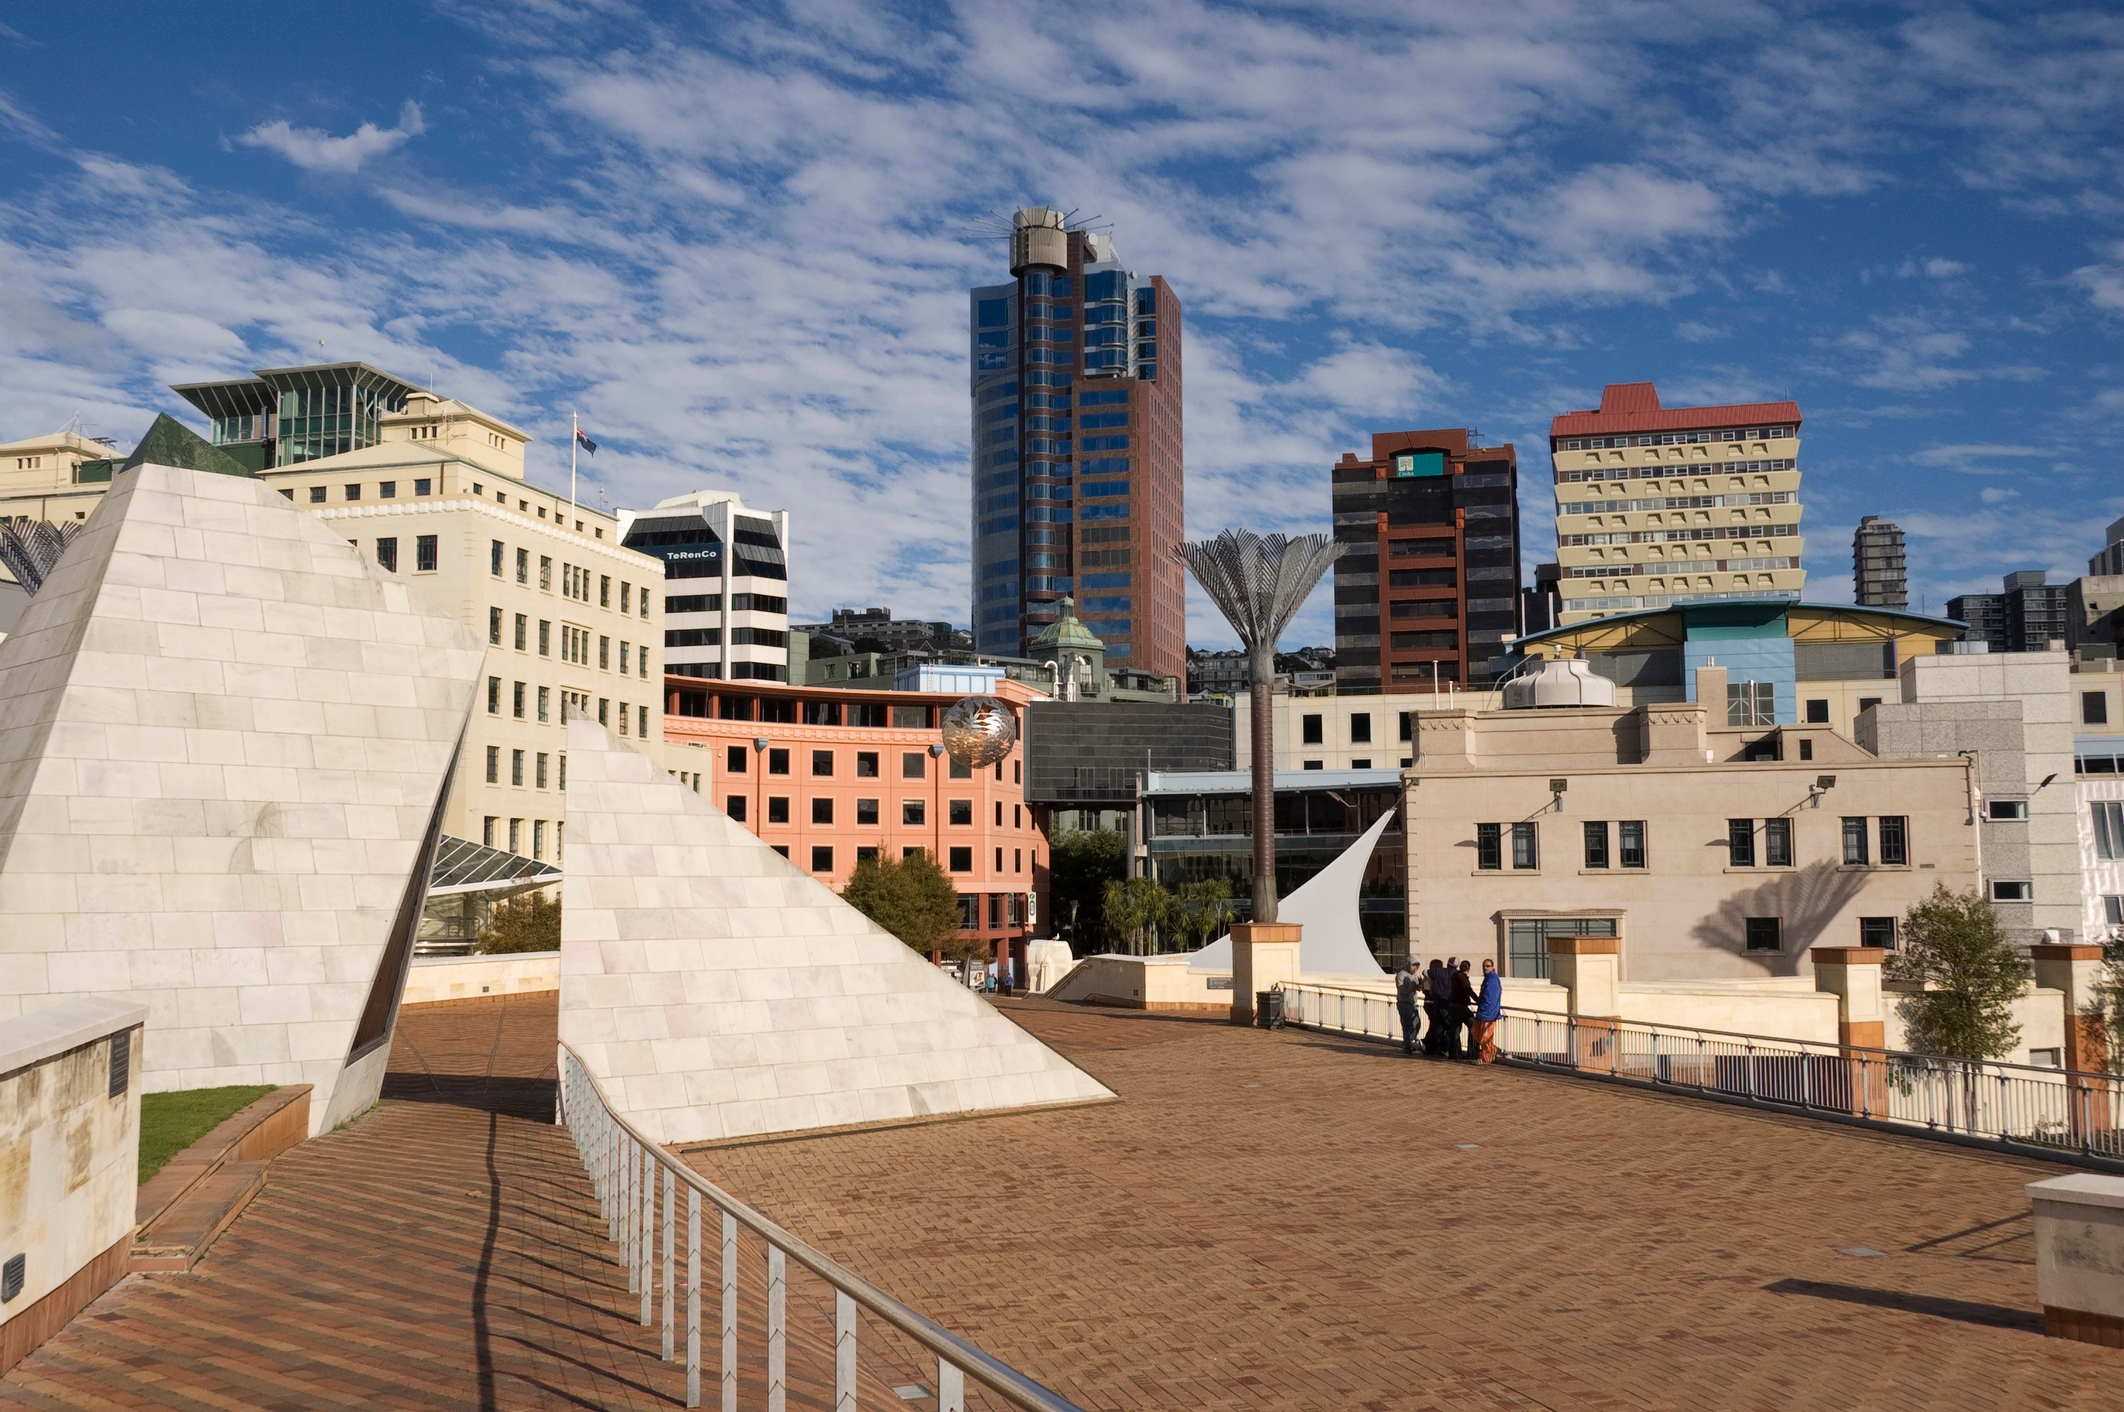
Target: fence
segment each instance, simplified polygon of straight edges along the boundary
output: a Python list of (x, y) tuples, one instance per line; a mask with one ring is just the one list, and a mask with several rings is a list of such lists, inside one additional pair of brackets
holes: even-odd
[[(1557, 1068), (1638, 1084), (1994, 1146), (2030, 1155), (2074, 1158), (2092, 1165), (2124, 1169), (2124, 1076), (2017, 1065), (1541, 1012), (1507, 1009), (1494, 1035), (1501, 1056), (1536, 1067)], [(1365, 1037), (1399, 1038), (1399, 1020), (1391, 994), (1303, 983), (1282, 985), (1286, 1024)]]
[(765, 1384), (767, 1412), (784, 1412), (788, 1390), (788, 1262), (822, 1279), (834, 1292), (833, 1374), (835, 1412), (852, 1412), (856, 1405), (858, 1311), (902, 1334), (936, 1359), (937, 1412), (966, 1412), (966, 1379), (1025, 1412), (1077, 1412), (1081, 1409), (863, 1280), (741, 1201), (682, 1165), (611, 1110), (594, 1078), (570, 1047), (560, 1045), (560, 1122), (570, 1127), (613, 1240), (628, 1271), (629, 1290), (640, 1294), (640, 1324), (653, 1326), (660, 1291), (662, 1357), (676, 1362), (683, 1338), (687, 1407), (702, 1405), (702, 1227), (704, 1207), (720, 1220), (720, 1404), (725, 1412), (738, 1408), (740, 1230), (766, 1244)]

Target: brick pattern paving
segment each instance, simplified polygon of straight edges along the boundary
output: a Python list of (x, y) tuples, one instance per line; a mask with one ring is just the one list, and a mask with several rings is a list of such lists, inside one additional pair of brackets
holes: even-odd
[[(658, 1333), (638, 1327), (639, 1297), (628, 1293), (569, 1136), (554, 1125), (555, 998), (551, 994), (408, 1007), (402, 1019), (381, 1108), (273, 1162), (266, 1188), (190, 1274), (132, 1275), (0, 1381), (0, 1405), (50, 1409), (224, 1408), (637, 1408), (683, 1403), (683, 1368), (659, 1360)], [(830, 1406), (830, 1305), (798, 1288), (791, 1296), (791, 1407)], [(745, 1256), (741, 1327), (747, 1405), (761, 1404), (763, 1256)], [(875, 1378), (864, 1390), (867, 1406), (900, 1405)], [(715, 1236), (704, 1253), (712, 1278)], [(719, 1404), (711, 1376), (705, 1402)]]
[(1034, 1002), (1005, 1002), (1013, 1017), (1123, 1095), (1105, 1106), (694, 1150), (694, 1165), (878, 1283), (1089, 1408), (1991, 1409), (2124, 1407), (2124, 1369), (2114, 1351), (2041, 1338), (2024, 1184), (2065, 1169), (1525, 1071), (1457, 1067), (1335, 1037)]

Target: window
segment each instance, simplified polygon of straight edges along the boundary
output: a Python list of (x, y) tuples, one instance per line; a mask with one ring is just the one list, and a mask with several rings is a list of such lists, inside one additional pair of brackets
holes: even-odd
[(2082, 692), (2082, 724), (2098, 725), (2107, 723), (2107, 702), (2106, 693), (2100, 691)]
[(1809, 724), (1827, 724), (1830, 720), (1830, 702), (1825, 699), (1808, 699), (1805, 704), (1805, 721)]
[(486, 782), (490, 784), (499, 784), (499, 761), (500, 747), (491, 745), (486, 748)]
[(1764, 820), (1764, 852), (1766, 865), (1776, 867), (1793, 867), (1792, 822), (1788, 817)]
[(1847, 817), (1842, 818), (1842, 851), (1843, 863), (1848, 866), (1864, 866), (1870, 863), (1868, 840), (1867, 820), (1863, 817)]
[(543, 752), (538, 752), (535, 758), (535, 786), (540, 789), (548, 788), (550, 754)]
[(598, 639), (598, 666), (600, 670), (610, 670), (611, 648), (611, 637), (601, 635)]
[(1350, 743), (1371, 743), (1371, 717), (1369, 713), (1353, 713), (1350, 718)]
[(1801, 738), (1799, 742), (1799, 759), (1803, 761), (1809, 761), (1813, 759), (1813, 740), (1809, 738)]
[(834, 752), (830, 750), (814, 750), (811, 755), (811, 774), (816, 777), (831, 777), (834, 772)]
[(416, 496), (427, 496), (432, 494), (432, 480), (428, 478), (417, 478), (414, 483)]
[[(2093, 828), (2098, 858), (2108, 860), (2124, 857), (2124, 801), (2098, 801), (2091, 804)], [(2026, 816), (2026, 807), (2023, 801), (2021, 817)]]
[(491, 848), (496, 846), (496, 827), (499, 821), (497, 816), (485, 816), (483, 823), (483, 836), (482, 841), (484, 845)]
[(834, 867), (833, 850), (830, 846), (814, 846), (811, 850), (811, 871), (819, 873), (831, 873)]
[(767, 802), (767, 822), (771, 824), (787, 824), (790, 820), (789, 799), (785, 797), (768, 797)]
[(551, 631), (552, 623), (548, 620), (540, 620), (538, 624), (538, 653), (542, 656), (551, 656)]
[(511, 786), (522, 787), (525, 782), (525, 752), (520, 749), (511, 750)]
[(2030, 1066), (2057, 1069), (2062, 1068), (2062, 1049), (2054, 1047), (2048, 1048), (2031, 1048), (2028, 1052)]
[(611, 576), (600, 575), (599, 606), (608, 609), (611, 605)]
[(1309, 745), (1323, 744), (1323, 716), (1316, 714), (1308, 714), (1301, 717), (1302, 743)]
[(1859, 945), (1893, 951), (1896, 946), (1897, 917), (1892, 916), (1880, 917), (1860, 917), (1859, 922)]
[(609, 698), (599, 698), (597, 708), (597, 718), (600, 725), (607, 725), (610, 703)]
[(767, 751), (768, 761), (768, 775), (790, 775), (790, 751), (785, 748), (771, 748)]
[(1502, 866), (1501, 855), (1501, 825), (1493, 823), (1476, 825), (1477, 859), (1478, 870), (1500, 870)]
[(1603, 821), (1588, 821), (1583, 824), (1584, 844), (1584, 866), (1589, 869), (1607, 869), (1610, 865), (1609, 847), (1610, 835), (1608, 823)]
[(1320, 760), (1308, 760), (1303, 762), (1303, 768), (1307, 770), (1324, 770), (1324, 762)]
[(1861, 698), (1858, 704), (1860, 713), (1872, 708), (1880, 706), (1883, 698), (1869, 698)]
[(948, 801), (948, 822), (953, 826), (972, 826), (972, 800), (955, 799)]
[(1531, 822), (1520, 822), (1512, 825), (1511, 843), (1512, 851), (1512, 865), (1515, 870), (1529, 870), (1538, 868), (1538, 855), (1536, 825)]
[(741, 745), (726, 746), (726, 771), (731, 774), (745, 774), (747, 769), (747, 749)]
[(923, 826), (926, 822), (926, 800), (904, 800), (902, 806), (902, 821), (904, 826)]
[(1399, 740), (1404, 741), (1411, 741), (1413, 737), (1412, 732), (1415, 713), (1411, 712), (1400, 712), (1399, 717)]
[(362, 486), (357, 483), (347, 484), (343, 487), (345, 500), (351, 502), (359, 501), (362, 497)]
[(490, 553), (490, 571), (492, 576), (500, 578), (503, 574), (504, 546), (501, 541), (492, 541)]
[(879, 778), (879, 764), (880, 758), (878, 752), (857, 752), (855, 758), (855, 777), (860, 778)]
[(1994, 881), (1991, 885), (1991, 896), (1994, 901), (2032, 901), (2032, 883), (2028, 881)]
[(1751, 952), (1775, 952), (1781, 950), (1781, 919), (1774, 917), (1750, 917), (1745, 920), (1745, 949)]
[(1752, 681), (1748, 682), (1729, 683), (1727, 690), (1728, 726), (1766, 726), (1775, 724), (1774, 684), (1769, 682)]
[(527, 651), (528, 618), (526, 614), (519, 613), (514, 615), (514, 622), (513, 645), (516, 651)]
[[(557, 787), (564, 792), (567, 788), (567, 756), (564, 750), (557, 755)], [(561, 830), (565, 824), (557, 824), (556, 835), (556, 859), (560, 856), (562, 837)], [(698, 781), (696, 777), (696, 790)]]
[(856, 813), (856, 823), (860, 826), (876, 826), (879, 822), (879, 801), (875, 799), (859, 799), (855, 801)]
[(1000, 829), (1003, 824), (1003, 803), (999, 800), (994, 803), (995, 826)]
[(376, 539), (375, 544), (376, 561), (379, 567), (389, 572), (396, 572), (398, 563), (398, 540), (394, 537)]
[(932, 724), (930, 708), (926, 706), (908, 706), (894, 705), (892, 709), (891, 726), (898, 728), (928, 729)]
[(2104, 908), (2105, 922), (2110, 925), (2124, 925), (2124, 896), (2106, 895), (2102, 898)]
[(972, 769), (970, 765), (954, 757), (949, 757), (949, 777), (953, 779), (972, 779)]
[(308, 498), (310, 503), (324, 503), (326, 499), (326, 486), (313, 486), (308, 488)]
[(523, 819), (519, 818), (511, 818), (508, 823), (508, 851), (512, 853), (521, 853), (521, 839)]
[(1646, 868), (1645, 821), (1623, 821), (1618, 824), (1619, 844), (1619, 863), (1621, 867), (1641, 869)]
[(536, 696), (537, 705), (536, 712), (536, 717), (539, 722), (544, 723), (549, 721), (550, 688), (543, 686), (538, 686)]
[(829, 796), (812, 799), (811, 808), (811, 822), (816, 825), (829, 825), (833, 824), (834, 802)]
[[(773, 845), (773, 851), (785, 859), (789, 858), (789, 847), (786, 845)], [(600, 538), (602, 535), (602, 531), (600, 528), (599, 532)]]
[(926, 777), (926, 754), (922, 752), (904, 752), (902, 756), (902, 777), (908, 779), (922, 779)]
[(513, 683), (513, 717), (517, 719), (525, 719), (526, 710), (526, 683), (520, 681)]
[[(1986, 806), (1987, 818), (1994, 820), (2025, 820), (2028, 816), (2027, 800), (1994, 799), (1988, 801)], [(2099, 810), (2101, 806), (2097, 805), (2095, 809)]]
[(502, 641), (502, 635), (504, 614), (501, 608), (490, 608), (489, 619), (489, 640), (491, 645), (500, 645)]
[(624, 675), (630, 672), (630, 651), (631, 645), (623, 639), (619, 645), (619, 672)]
[(972, 847), (953, 847), (948, 850), (949, 871), (955, 873), (969, 873), (973, 870)]
[(1549, 974), (1548, 940), (1553, 937), (1613, 937), (1618, 934), (1614, 918), (1514, 918), (1507, 922), (1508, 941), (1507, 964), (1509, 976), (1525, 978), (1546, 978)]
[(1907, 834), (1907, 816), (1882, 816), (1878, 822), (1880, 863), (1885, 866), (1904, 866), (1908, 865)]
[(631, 604), (631, 584), (623, 580), (621, 587), (620, 610), (623, 615), (632, 611)]
[(498, 715), (500, 710), (500, 698), (501, 678), (489, 676), (488, 681), (488, 701), (487, 708), (490, 714)]
[(397, 485), (396, 481), (381, 481), (379, 485), (379, 498), (396, 498)]
[(746, 822), (748, 798), (744, 794), (727, 795), (725, 812), (734, 821), (741, 823)]
[(1753, 819), (1728, 819), (1728, 834), (1729, 867), (1755, 867)]
[(529, 580), (529, 554), (527, 550), (519, 548), (515, 552), (515, 581), (521, 584), (527, 584)]

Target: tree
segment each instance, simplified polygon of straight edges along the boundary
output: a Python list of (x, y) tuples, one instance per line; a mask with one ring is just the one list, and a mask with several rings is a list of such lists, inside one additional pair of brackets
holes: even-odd
[(1198, 949), (1218, 933), (1228, 921), (1231, 914), (1232, 883), (1229, 876), (1220, 875), (1184, 885), (1180, 888), (1171, 909), (1170, 927), (1188, 951)]
[(987, 946), (978, 937), (960, 931), (961, 906), (955, 886), (926, 849), (896, 860), (879, 855), (862, 859), (841, 896), (863, 914), (925, 957), (935, 952), (955, 961), (987, 956)]
[(1107, 883), (1125, 877), (1125, 846), (1121, 834), (1113, 830), (1079, 830), (1055, 834), (1049, 850), (1053, 902), (1057, 920), (1070, 922), (1073, 948), (1079, 955), (1088, 954), (1099, 941), (1105, 924), (1104, 896)]
[[(2092, 998), (2084, 1010), (2084, 1017), (2099, 1027), (2104, 1046), (2098, 1060), (2100, 1066), (2111, 1071), (2124, 1071), (2124, 941), (2113, 938), (2105, 939), (2103, 964), (2094, 985)], [(2093, 1067), (2096, 1061), (2090, 1060), (2087, 1067)]]
[(501, 902), (494, 908), (479, 935), (475, 949), (478, 954), (510, 954), (559, 950), (562, 908), (559, 900), (542, 891), (532, 891)]
[(2013, 1047), (2021, 1034), (2010, 1010), (2031, 977), (2031, 962), (2001, 935), (1995, 910), (1978, 889), (1958, 894), (1937, 883), (1930, 898), (1911, 907), (1904, 918), (1902, 947), (1890, 956), (1887, 969), (1890, 978), (1924, 984), (1924, 990), (1903, 996), (1898, 1006), (1906, 1026), (1906, 1046), (1913, 1051), (1975, 1059), (1999, 1057)]
[(1172, 897), (1153, 879), (1144, 876), (1110, 881), (1105, 886), (1103, 898), (1105, 919), (1108, 925), (1128, 938), (1129, 954), (1148, 954), (1154, 947), (1150, 934), (1164, 923), (1172, 909)]

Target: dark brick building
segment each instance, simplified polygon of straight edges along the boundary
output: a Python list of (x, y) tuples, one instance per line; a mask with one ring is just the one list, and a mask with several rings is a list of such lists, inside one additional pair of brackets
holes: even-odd
[(1443, 681), (1477, 686), (1489, 682), (1488, 662), (1517, 630), (1520, 561), (1515, 448), (1471, 446), (1467, 428), (1376, 433), (1368, 461), (1347, 453), (1331, 472), (1335, 539), (1347, 546), (1335, 565), (1336, 677), (1338, 693), (1429, 691)]

